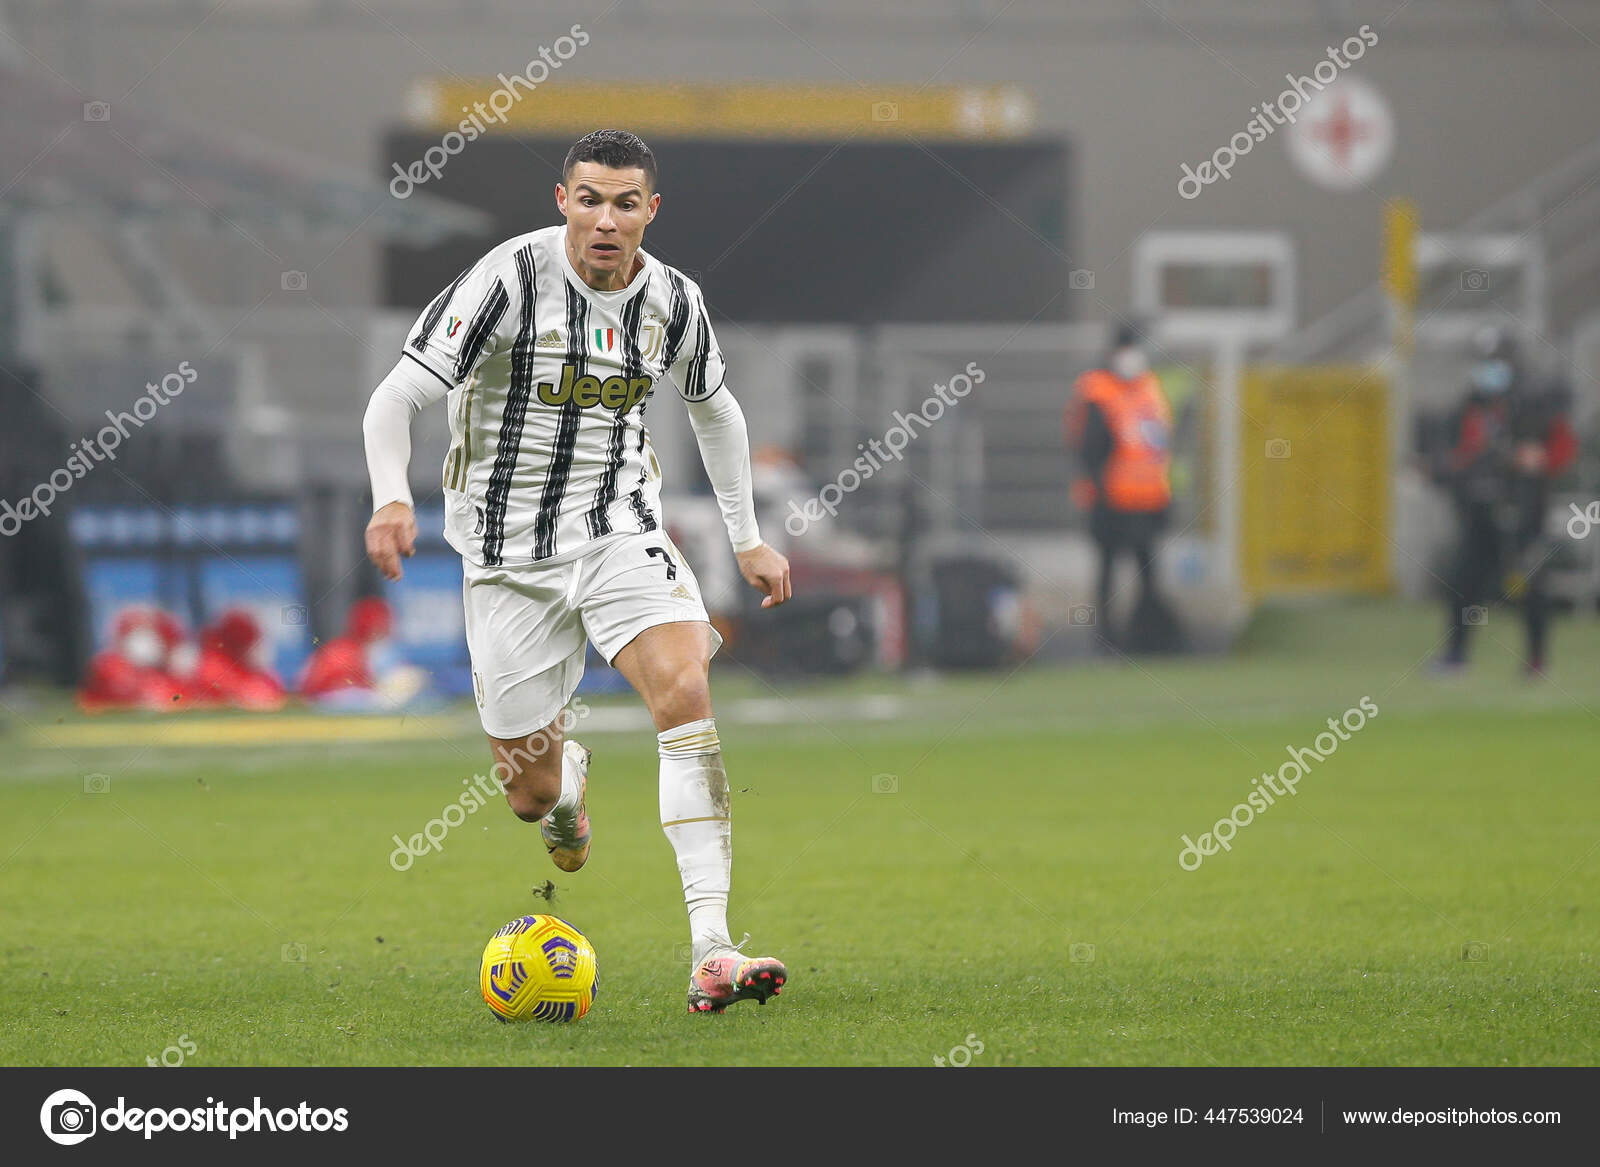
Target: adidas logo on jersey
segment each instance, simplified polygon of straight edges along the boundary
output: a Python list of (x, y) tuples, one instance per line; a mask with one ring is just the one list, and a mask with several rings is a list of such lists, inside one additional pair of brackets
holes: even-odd
[(565, 345), (558, 329), (550, 329), (538, 337), (534, 347), (538, 349), (564, 349)]

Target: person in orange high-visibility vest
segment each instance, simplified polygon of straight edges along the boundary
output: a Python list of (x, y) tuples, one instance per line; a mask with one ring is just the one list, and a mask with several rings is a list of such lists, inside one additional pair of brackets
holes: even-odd
[(1102, 641), (1110, 646), (1123, 642), (1110, 628), (1111, 583), (1116, 560), (1123, 551), (1131, 552), (1138, 569), (1141, 596), (1133, 608), (1134, 620), (1160, 604), (1154, 577), (1154, 545), (1165, 521), (1171, 498), (1170, 476), (1172, 420), (1170, 407), (1145, 353), (1143, 331), (1135, 323), (1120, 324), (1105, 366), (1086, 371), (1078, 379), (1065, 415), (1066, 444), (1077, 456), (1081, 472), (1071, 491), (1074, 502), (1090, 514), (1090, 532), (1101, 550), (1095, 621)]

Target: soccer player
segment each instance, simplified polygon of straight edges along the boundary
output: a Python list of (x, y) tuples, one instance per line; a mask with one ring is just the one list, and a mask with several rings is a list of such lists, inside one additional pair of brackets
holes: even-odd
[(563, 712), (583, 673), (586, 637), (641, 695), (658, 730), (660, 816), (679, 866), (693, 941), (688, 1010), (719, 1013), (733, 1002), (776, 995), (788, 975), (778, 959), (746, 957), (731, 941), (725, 916), (731, 876), (730, 791), (709, 695), (708, 662), (722, 642), (709, 620), (693, 571), (665, 533), (660, 502), (661, 471), (643, 422), (656, 383), (669, 377), (684, 402), (744, 580), (765, 594), (764, 609), (791, 598), (789, 563), (761, 540), (754, 513), (747, 432), (697, 283), (642, 250), (643, 233), (660, 208), (655, 157), (643, 141), (625, 130), (599, 130), (580, 139), (567, 154), (554, 199), (566, 222), (511, 238), (470, 266), (422, 312), (397, 364), (373, 394), (363, 424), (375, 508), (366, 533), (367, 553), (388, 580), (401, 578), (400, 558), (413, 554), (416, 528), (407, 478), (412, 416), (444, 397), (453, 438), (443, 469), (447, 540), (463, 557), (466, 631), (480, 713), (511, 809), (525, 822), (538, 822), (554, 863), (566, 872), (582, 868), (591, 847), (585, 794), (591, 751), (564, 737)]

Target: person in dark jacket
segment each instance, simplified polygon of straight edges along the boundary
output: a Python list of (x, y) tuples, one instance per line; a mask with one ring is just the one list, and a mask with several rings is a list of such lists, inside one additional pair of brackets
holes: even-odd
[(1452, 494), (1458, 520), (1458, 542), (1445, 579), (1448, 610), (1448, 643), (1434, 670), (1449, 673), (1465, 667), (1471, 627), (1487, 623), (1489, 605), (1503, 596), (1522, 602), (1526, 637), (1525, 670), (1529, 676), (1541, 676), (1547, 664), (1548, 610), (1545, 567), (1553, 549), (1545, 535), (1550, 480), (1574, 460), (1578, 446), (1559, 391), (1535, 385), (1512, 336), (1496, 330), (1479, 334), (1468, 396), (1453, 426), (1454, 443), (1437, 474)]

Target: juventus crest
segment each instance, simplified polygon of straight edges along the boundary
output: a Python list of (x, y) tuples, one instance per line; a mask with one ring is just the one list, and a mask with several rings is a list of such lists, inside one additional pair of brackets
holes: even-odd
[(648, 361), (654, 361), (659, 357), (664, 343), (667, 321), (656, 312), (648, 312), (639, 330), (639, 341), (642, 358)]

